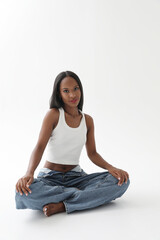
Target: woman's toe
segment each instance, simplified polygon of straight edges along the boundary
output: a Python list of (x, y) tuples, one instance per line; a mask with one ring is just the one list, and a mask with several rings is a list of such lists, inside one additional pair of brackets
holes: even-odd
[(45, 205), (43, 208), (44, 215), (45, 214), (47, 217), (48, 213), (48, 209)]

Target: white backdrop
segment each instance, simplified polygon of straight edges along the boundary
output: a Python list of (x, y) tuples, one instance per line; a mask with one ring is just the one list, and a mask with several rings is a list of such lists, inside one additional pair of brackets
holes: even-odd
[[(132, 195), (143, 196), (147, 199), (154, 194), (155, 198), (160, 198), (159, 164), (160, 156), (160, 113), (159, 109), (160, 95), (160, 0), (138, 0), (132, 1), (124, 0), (120, 1), (90, 0), (18, 0), (1, 0), (0, 5), (0, 93), (0, 109), (1, 115), (0, 119), (1, 145), (1, 187), (2, 191), (9, 189), (12, 194), (8, 195), (8, 200), (2, 203), (7, 207), (9, 201), (14, 208), (13, 196), (15, 184), (19, 177), (23, 176), (27, 168), (31, 153), (36, 144), (43, 119), (49, 108), (49, 101), (52, 91), (55, 77), (62, 71), (70, 70), (74, 72), (80, 77), (84, 90), (84, 105), (83, 112), (92, 116), (94, 120), (96, 144), (98, 153), (111, 164), (129, 172), (131, 181), (129, 192)], [(104, 171), (89, 161), (84, 147), (80, 161), (81, 165), (86, 172)], [(45, 162), (45, 151), (40, 164), (35, 175)], [(6, 172), (8, 177), (5, 182)]]

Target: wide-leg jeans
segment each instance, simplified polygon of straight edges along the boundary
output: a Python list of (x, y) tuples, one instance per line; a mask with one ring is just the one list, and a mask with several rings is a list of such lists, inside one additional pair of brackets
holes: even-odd
[(39, 210), (43, 211), (43, 206), (44, 206), (50, 203), (56, 203), (63, 202), (66, 210), (66, 213), (70, 213), (76, 211), (93, 208), (110, 202), (115, 199), (121, 197), (125, 193), (130, 183), (129, 178), (126, 184), (125, 181), (120, 187), (118, 184), (118, 180), (114, 177), (107, 171), (88, 174), (82, 169), (78, 172), (72, 170), (65, 173), (57, 171), (51, 170), (47, 173), (43, 172), (39, 172), (37, 178), (35, 178), (30, 186), (32, 192), (27, 194), (29, 195), (27, 197), (24, 193), (22, 196), (19, 192), (15, 194), (16, 208), (19, 209), (27, 209)]

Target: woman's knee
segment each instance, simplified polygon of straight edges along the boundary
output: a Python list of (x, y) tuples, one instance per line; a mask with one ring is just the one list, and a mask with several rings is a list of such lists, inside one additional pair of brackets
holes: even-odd
[(127, 182), (123, 182), (122, 185), (118, 185), (119, 180), (112, 175), (110, 173), (106, 179), (107, 185), (109, 184), (110, 186), (114, 186), (116, 187), (116, 191), (118, 191), (120, 195), (120, 196), (124, 194), (124, 193), (128, 188), (130, 184), (130, 179), (127, 180)]
[(34, 179), (32, 183), (29, 187), (30, 191), (31, 189), (31, 194), (29, 191), (26, 195), (23, 191), (21, 195), (19, 191), (18, 193), (15, 188), (15, 196), (16, 208), (27, 208), (24, 205), (26, 204), (23, 204), (27, 202), (34, 197), (36, 197), (37, 193), (40, 190), (38, 189), (42, 189), (42, 187), (43, 183), (36, 179)]
[[(119, 180), (111, 174), (109, 172), (108, 178), (107, 176), (108, 180), (109, 180), (116, 184), (118, 184)], [(120, 186), (124, 186), (123, 185), (127, 187), (127, 189), (130, 183), (130, 179), (127, 179), (127, 183), (123, 182), (124, 183)]]
[(15, 192), (15, 197), (16, 209), (25, 209), (26, 207), (24, 203), (24, 199), (26, 195), (23, 193), (22, 196), (19, 192)]

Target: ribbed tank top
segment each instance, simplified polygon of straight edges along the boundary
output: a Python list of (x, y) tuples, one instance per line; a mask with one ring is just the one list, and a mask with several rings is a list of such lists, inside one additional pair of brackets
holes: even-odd
[(80, 124), (77, 128), (73, 128), (68, 125), (65, 120), (65, 113), (63, 108), (62, 107), (58, 109), (60, 114), (59, 113), (59, 118), (57, 126), (54, 128), (49, 139), (47, 147), (47, 161), (54, 163), (70, 165), (77, 165), (79, 164), (79, 160), (82, 149), (86, 141), (87, 128), (84, 113), (79, 109), (82, 115), (82, 118)]

